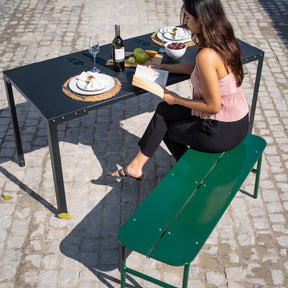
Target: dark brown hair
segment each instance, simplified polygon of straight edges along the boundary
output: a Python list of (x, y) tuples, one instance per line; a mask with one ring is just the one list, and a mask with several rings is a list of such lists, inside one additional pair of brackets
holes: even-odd
[(183, 4), (181, 12), (182, 24), (184, 26), (184, 9), (195, 18), (199, 21), (201, 25), (200, 32), (197, 36), (198, 42), (198, 51), (206, 47), (209, 47), (213, 49), (220, 55), (226, 66), (230, 67), (236, 78), (237, 87), (241, 85), (244, 77), (242, 62), (242, 50), (239, 43), (235, 37), (231, 23), (227, 19), (221, 4), (220, 0), (183, 0)]

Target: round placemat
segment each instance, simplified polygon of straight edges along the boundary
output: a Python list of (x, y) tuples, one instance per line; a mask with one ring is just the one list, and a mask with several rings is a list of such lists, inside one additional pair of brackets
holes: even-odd
[[(165, 46), (165, 44), (169, 41), (165, 42), (164, 42), (159, 39), (157, 35), (158, 31), (154, 32), (151, 36), (151, 40), (155, 43), (160, 46)], [(196, 41), (194, 40), (192, 40), (188, 42), (185, 42), (185, 45), (188, 47), (196, 45)]]
[[(121, 89), (121, 82), (117, 78), (110, 76), (110, 77), (114, 79), (115, 83), (113, 87), (108, 91), (100, 94), (92, 95), (85, 95), (76, 93), (70, 90), (69, 87), (69, 82), (74, 78), (79, 76), (79, 74), (68, 79), (63, 85), (62, 90), (65, 95), (73, 99), (78, 101), (89, 102), (93, 102), (105, 100), (110, 98), (118, 94)], [(65, 89), (66, 86), (69, 90)]]

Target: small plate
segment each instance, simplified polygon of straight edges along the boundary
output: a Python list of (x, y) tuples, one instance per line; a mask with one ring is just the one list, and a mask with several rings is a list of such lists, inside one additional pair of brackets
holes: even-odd
[(115, 83), (114, 79), (110, 76), (105, 74), (98, 73), (97, 76), (98, 79), (100, 79), (100, 81), (103, 81), (104, 86), (102, 89), (98, 90), (94, 91), (96, 90), (90, 91), (92, 90), (84, 90), (78, 87), (78, 81), (79, 81), (77, 76), (72, 79), (69, 83), (69, 88), (74, 92), (79, 94), (88, 96), (95, 95), (99, 94), (104, 93), (110, 90), (114, 87)]
[[(164, 35), (158, 31), (157, 33), (157, 37), (162, 41), (167, 42), (173, 41), (174, 42), (182, 42), (186, 43), (190, 41), (191, 41), (191, 35), (187, 35), (187, 37), (183, 39), (175, 39), (175, 36), (172, 34), (168, 32), (164, 33), (166, 34)], [(174, 28), (171, 28), (171, 32), (172, 30)]]
[[(187, 33), (183, 28), (175, 27), (169, 27), (167, 32), (164, 34), (164, 38), (169, 39), (167, 40), (177, 41), (181, 41), (185, 42), (186, 41), (190, 41), (191, 39), (191, 35), (187, 34)], [(180, 31), (184, 33), (185, 35), (185, 37), (180, 38), (176, 38), (176, 34), (175, 36), (172, 32), (174, 28), (175, 28)]]

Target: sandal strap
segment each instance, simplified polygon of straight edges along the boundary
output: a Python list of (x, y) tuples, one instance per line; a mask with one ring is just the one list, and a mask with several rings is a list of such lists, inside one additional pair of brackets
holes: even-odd
[(130, 177), (129, 173), (128, 172), (126, 167), (123, 168), (119, 170), (118, 171), (119, 176), (122, 177)]

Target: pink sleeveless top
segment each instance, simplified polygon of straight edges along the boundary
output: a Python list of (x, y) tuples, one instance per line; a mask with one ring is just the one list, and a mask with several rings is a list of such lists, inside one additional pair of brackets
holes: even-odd
[[(219, 112), (215, 114), (211, 114), (192, 110), (192, 115), (197, 116), (203, 119), (209, 119), (216, 120), (224, 122), (231, 122), (239, 120), (246, 116), (249, 111), (249, 108), (243, 91), (241, 86), (237, 88), (235, 77), (233, 73), (230, 73), (221, 79), (219, 79), (220, 90), (221, 96), (221, 107)], [(194, 88), (193, 99), (198, 100), (203, 100), (204, 98), (203, 92), (196, 64), (191, 76), (191, 81)]]

